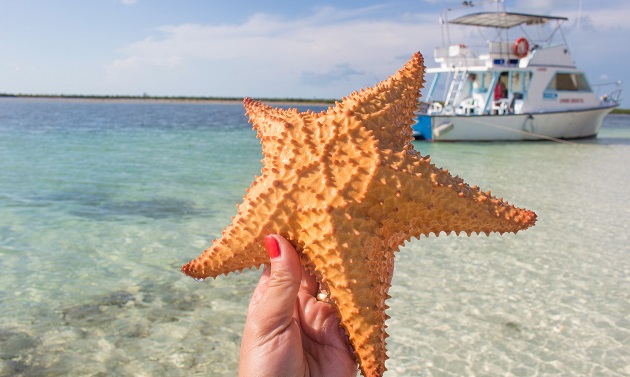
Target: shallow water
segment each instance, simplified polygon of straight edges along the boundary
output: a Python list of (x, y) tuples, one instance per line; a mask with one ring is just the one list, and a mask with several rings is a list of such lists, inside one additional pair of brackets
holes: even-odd
[[(178, 271), (181, 265), (199, 254), (225, 227), (260, 166), (260, 146), (239, 104), (86, 102), (0, 99), (0, 357), (0, 376), (103, 375), (234, 376), (246, 308), (260, 271), (249, 271), (198, 284)], [(390, 301), (387, 376), (540, 375), (630, 376), (630, 273), (629, 210), (630, 116), (608, 116), (599, 137), (569, 145), (546, 142), (514, 143), (414, 143), (422, 154), (431, 154), (433, 162), (519, 206), (536, 210), (539, 219), (536, 227), (516, 235), (459, 237), (443, 235), (412, 241), (398, 254)]]

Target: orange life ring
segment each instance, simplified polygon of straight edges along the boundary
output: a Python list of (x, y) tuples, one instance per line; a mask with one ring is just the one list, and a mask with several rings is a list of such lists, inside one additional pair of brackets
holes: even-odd
[(522, 58), (524, 57), (528, 54), (529, 50), (529, 43), (527, 39), (523, 37), (519, 38), (518, 38), (514, 44), (513, 48), (514, 56), (515, 54), (518, 58)]

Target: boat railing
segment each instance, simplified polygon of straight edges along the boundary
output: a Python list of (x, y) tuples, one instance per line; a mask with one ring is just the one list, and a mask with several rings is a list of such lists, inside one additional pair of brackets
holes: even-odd
[(595, 90), (595, 94), (600, 100), (600, 104), (603, 106), (614, 106), (619, 104), (621, 100), (622, 86), (622, 81), (612, 81), (614, 82), (609, 82), (594, 84), (592, 86)]
[[(530, 56), (531, 52), (524, 56), (517, 56), (515, 53), (515, 41), (497, 40), (490, 40), (482, 44), (459, 44), (435, 48), (434, 53), (434, 58), (436, 63), (441, 64), (442, 68), (454, 68), (460, 66), (465, 66), (470, 67), (474, 66), (481, 67), (506, 66), (518, 66), (521, 59)], [(537, 49), (542, 46), (535, 41), (530, 41), (530, 50)]]
[(434, 51), (434, 56), (435, 62), (440, 64), (444, 67), (475, 66), (482, 66), (486, 64), (483, 61), (479, 59), (479, 55), (477, 52), (477, 46), (469, 46), (465, 44), (458, 44), (445, 47), (437, 47)]

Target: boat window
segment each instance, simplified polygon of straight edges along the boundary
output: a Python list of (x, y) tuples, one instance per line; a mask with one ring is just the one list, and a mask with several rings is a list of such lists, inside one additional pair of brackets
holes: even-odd
[(486, 93), (492, 82), (492, 74), (485, 72), (481, 72), (477, 73), (477, 82), (479, 85), (477, 92), (482, 93)]
[(471, 86), (471, 93), (481, 93), (487, 91), (487, 87), (485, 78), (486, 74), (482, 72), (469, 72), (467, 78), (467, 79)]
[(550, 82), (546, 90), (551, 91), (592, 91), (589, 84), (585, 77), (583, 73), (557, 73)]
[(532, 73), (528, 71), (512, 71), (510, 77), (509, 92), (514, 94), (517, 99), (523, 99), (528, 90), (531, 81)]

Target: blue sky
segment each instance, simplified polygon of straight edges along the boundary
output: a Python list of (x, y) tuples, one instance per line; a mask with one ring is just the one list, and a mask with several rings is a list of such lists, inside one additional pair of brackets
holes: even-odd
[[(333, 1), (325, 0), (278, 1), (136, 0), (0, 0), (0, 93), (60, 94), (182, 95), (197, 96), (338, 98), (382, 80), (399, 68), (416, 51), (422, 51), (428, 66), (433, 66), (433, 49), (441, 44), (438, 17), (445, 6), (458, 7), (462, 1), (416, 0), (382, 1), (362, 0)], [(630, 56), (630, 0), (506, 0), (507, 10), (564, 16), (570, 19), (565, 25), (565, 35), (578, 66), (586, 71), (592, 83), (620, 80), (630, 84), (630, 75), (625, 67)], [(478, 0), (475, 12), (485, 9)]]

